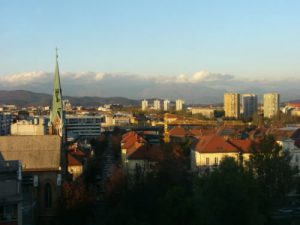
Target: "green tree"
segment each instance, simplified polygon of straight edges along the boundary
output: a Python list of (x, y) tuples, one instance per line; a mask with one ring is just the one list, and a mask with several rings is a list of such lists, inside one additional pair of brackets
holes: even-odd
[(255, 180), (251, 174), (243, 169), (233, 158), (225, 158), (221, 163), (219, 167), (206, 176), (199, 178), (195, 185), (195, 214), (197, 215), (196, 224), (211, 225), (225, 224), (231, 225), (262, 224), (262, 218), (258, 212), (258, 191)]
[(180, 225), (191, 224), (193, 220), (194, 216), (193, 212), (194, 214), (191, 198), (188, 197), (188, 193), (181, 187), (178, 187), (174, 186), (169, 189), (166, 193), (159, 201), (159, 224), (164, 225)]
[(268, 213), (275, 208), (283, 204), (286, 195), (290, 190), (292, 186), (293, 180), (292, 178), (295, 171), (291, 168), (290, 163), (291, 158), (288, 152), (283, 150), (281, 146), (280, 147), (273, 136), (269, 135), (257, 142), (253, 142), (251, 148), (252, 154), (247, 165), (248, 171), (252, 173), (256, 180), (260, 189), (260, 207), (263, 213)]

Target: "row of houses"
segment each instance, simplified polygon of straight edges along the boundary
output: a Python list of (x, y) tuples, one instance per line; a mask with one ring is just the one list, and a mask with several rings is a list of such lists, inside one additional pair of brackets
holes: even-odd
[[(170, 130), (170, 140), (174, 143), (185, 140), (190, 139), (192, 142), (190, 150), (190, 172), (201, 173), (199, 174), (212, 170), (218, 166), (224, 157), (231, 157), (243, 162), (249, 160), (251, 153), (251, 147), (252, 141), (257, 140), (266, 134), (273, 134), (280, 145), (286, 150), (290, 151), (291, 155), (291, 166), (300, 168), (300, 129), (288, 130), (281, 129), (271, 130), (255, 130), (250, 132), (243, 136), (240, 132), (233, 132), (233, 130), (226, 128), (227, 129), (214, 130), (186, 129), (182, 127), (176, 127)], [(122, 159), (122, 165), (125, 172), (130, 175), (136, 174), (138, 171), (142, 174), (152, 171), (157, 163), (162, 157), (162, 142), (158, 144), (150, 144), (145, 135), (132, 131), (131, 131), (123, 135), (121, 143)]]

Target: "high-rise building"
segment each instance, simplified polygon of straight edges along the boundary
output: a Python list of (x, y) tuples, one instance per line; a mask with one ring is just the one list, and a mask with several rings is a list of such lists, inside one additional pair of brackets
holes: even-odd
[(161, 110), (161, 104), (160, 100), (154, 100), (153, 105), (154, 110), (158, 110), (157, 111)]
[(169, 111), (170, 109), (170, 101), (166, 99), (166, 101), (165, 99), (163, 105), (164, 103), (164, 111)]
[(224, 105), (225, 117), (238, 118), (239, 118), (240, 112), (240, 94), (236, 93), (225, 93), (224, 96)]
[(177, 99), (176, 102), (176, 111), (182, 111), (184, 107), (184, 102), (185, 104), (184, 100), (180, 99)]
[(253, 114), (257, 113), (258, 108), (257, 95), (255, 94), (243, 94), (242, 97), (243, 110), (244, 118), (248, 119), (251, 118), (252, 118)]
[(142, 102), (142, 111), (144, 111), (148, 109), (148, 101), (144, 99)]
[(268, 94), (264, 94), (264, 117), (270, 118), (276, 115), (277, 115), (278, 111), (279, 111), (280, 95), (277, 93), (266, 93)]

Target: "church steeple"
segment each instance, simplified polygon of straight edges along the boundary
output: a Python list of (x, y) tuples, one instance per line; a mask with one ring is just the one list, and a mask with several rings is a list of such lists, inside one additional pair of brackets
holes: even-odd
[(53, 93), (52, 106), (50, 114), (50, 122), (52, 126), (52, 130), (54, 134), (59, 134), (57, 135), (63, 136), (64, 118), (63, 110), (62, 93), (61, 89), (60, 78), (58, 62), (58, 56), (57, 47), (56, 50), (56, 63), (54, 76)]

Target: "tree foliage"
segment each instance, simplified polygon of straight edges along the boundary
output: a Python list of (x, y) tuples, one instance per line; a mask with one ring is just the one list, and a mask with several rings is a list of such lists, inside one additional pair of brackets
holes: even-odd
[(281, 146), (275, 140), (274, 136), (269, 135), (262, 138), (264, 139), (257, 142), (253, 142), (252, 147), (251, 145), (252, 154), (249, 161), (247, 165), (248, 169), (252, 174), (255, 178), (257, 182), (260, 189), (260, 202), (261, 210), (266, 213), (282, 204), (283, 204), (286, 194), (290, 191), (292, 184), (293, 179), (292, 178), (295, 171), (291, 168), (290, 163), (291, 158), (289, 152), (283, 150)]
[(196, 217), (197, 224), (209, 225), (226, 224), (236, 225), (243, 224), (262, 224), (262, 218), (258, 210), (258, 191), (255, 180), (253, 178), (250, 173), (246, 172), (233, 158), (225, 158), (221, 163), (219, 168), (218, 168), (208, 175), (203, 177), (199, 178), (196, 184), (196, 201), (195, 206), (197, 218)]

